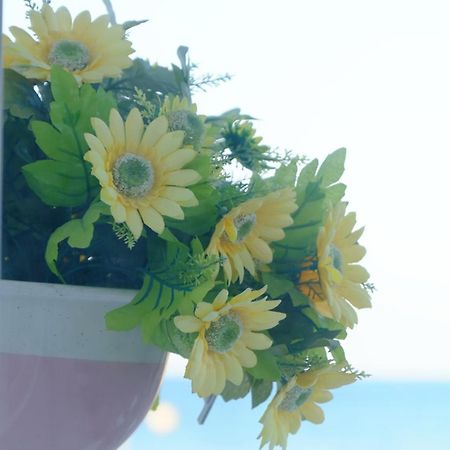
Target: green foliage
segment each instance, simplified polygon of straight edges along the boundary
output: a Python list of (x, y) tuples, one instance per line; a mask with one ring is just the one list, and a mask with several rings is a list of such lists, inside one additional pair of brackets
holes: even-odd
[(101, 214), (109, 215), (109, 207), (100, 202), (92, 204), (81, 219), (74, 219), (64, 224), (56, 229), (49, 238), (45, 254), (45, 259), (50, 270), (63, 282), (64, 281), (57, 268), (58, 252), (59, 243), (67, 239), (69, 245), (73, 248), (85, 248), (89, 247), (93, 237), (95, 222), (99, 219)]
[(314, 255), (318, 231), (331, 204), (338, 202), (345, 193), (345, 185), (341, 183), (334, 184), (340, 179), (344, 169), (345, 149), (340, 149), (328, 155), (318, 170), (318, 160), (313, 160), (303, 168), (298, 177), (296, 187), (298, 209), (293, 214), (294, 223), (285, 229), (286, 236), (284, 240), (273, 243), (275, 250), (274, 259), (274, 265), (275, 271), (286, 274), (290, 277), (296, 277), (300, 269), (301, 262), (309, 255)]
[(27, 119), (31, 117), (41, 118), (45, 113), (41, 100), (34, 90), (32, 82), (16, 72), (9, 69), (4, 69), (4, 83), (6, 87), (4, 90), (3, 108), (10, 111), (9, 112), (12, 116), (23, 119)]
[(43, 202), (51, 206), (77, 207), (90, 202), (98, 192), (98, 181), (90, 175), (90, 167), (82, 158), (88, 149), (83, 133), (92, 131), (90, 121), (93, 116), (106, 121), (111, 108), (115, 106), (112, 96), (101, 89), (96, 91), (89, 85), (85, 85), (80, 89), (74, 77), (69, 73), (55, 65), (51, 73), (51, 89), (54, 99), (50, 106), (50, 116), (52, 124), (42, 121), (34, 121), (31, 125), (37, 144), (49, 159), (32, 162), (23, 167), (23, 173), (30, 187), (39, 197)]
[(253, 378), (268, 381), (276, 381), (280, 379), (281, 375), (275, 356), (266, 350), (267, 351), (256, 351), (257, 359), (258, 359), (257, 364), (255, 367), (247, 369), (248, 372)]
[(122, 331), (130, 330), (140, 325), (143, 339), (146, 343), (164, 340), (168, 346), (171, 341), (167, 334), (167, 328), (160, 325), (166, 321), (180, 308), (192, 308), (194, 304), (202, 300), (207, 291), (215, 284), (205, 277), (204, 273), (199, 271), (196, 275), (196, 279), (187, 280), (183, 279), (182, 268), (189, 263), (190, 255), (188, 247), (178, 243), (166, 242), (165, 251), (162, 251), (160, 262), (151, 261), (154, 265), (150, 266), (145, 274), (142, 287), (130, 303), (107, 313), (106, 318), (107, 329)]
[(231, 400), (235, 400), (243, 398), (250, 392), (252, 385), (250, 376), (244, 372), (243, 382), (239, 385), (236, 385), (230, 382), (227, 382), (224, 390), (221, 394), (224, 401), (227, 402)]
[(260, 379), (256, 379), (253, 383), (251, 388), (251, 392), (252, 408), (255, 408), (261, 404), (268, 399), (272, 391), (273, 387), (273, 382), (271, 381)]

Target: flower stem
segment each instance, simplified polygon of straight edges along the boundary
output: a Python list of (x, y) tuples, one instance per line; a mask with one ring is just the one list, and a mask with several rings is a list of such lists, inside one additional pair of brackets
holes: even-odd
[(111, 25), (115, 25), (117, 24), (114, 10), (112, 4), (110, 0), (103, 0), (103, 4), (104, 3), (107, 10), (108, 14), (110, 18)]
[(211, 395), (205, 399), (205, 403), (201, 412), (197, 419), (199, 424), (204, 424), (212, 408), (217, 397), (216, 395)]

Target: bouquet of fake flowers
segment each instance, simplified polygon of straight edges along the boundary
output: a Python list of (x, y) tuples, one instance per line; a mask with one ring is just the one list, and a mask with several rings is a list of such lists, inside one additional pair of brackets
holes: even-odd
[(4, 277), (10, 279), (127, 288), (138, 291), (131, 303), (109, 312), (105, 318), (108, 329), (121, 332), (139, 327), (144, 341), (188, 358), (185, 377), (191, 380), (193, 392), (209, 400), (220, 395), (226, 401), (251, 395), (253, 407), (271, 399), (262, 418), (261, 445), (286, 447), (288, 434), (297, 432), (303, 419), (320, 424), (325, 419), (319, 404), (332, 399), (330, 390), (352, 382), (364, 375), (349, 366), (341, 343), (357, 321), (356, 309), (370, 307), (369, 274), (359, 263), (366, 251), (359, 243), (363, 229), (355, 229), (356, 219), (343, 200), (346, 186), (339, 181), (344, 169), (345, 149), (334, 151), (322, 162), (276, 152), (257, 138), (251, 117), (236, 109), (217, 116), (201, 116), (191, 98), (192, 89), (201, 85), (184, 47), (178, 49), (180, 64), (167, 68), (129, 57), (133, 50), (126, 31), (142, 21), (118, 25), (106, 15), (93, 20), (86, 10), (73, 19), (65, 7), (54, 10), (46, 1), (40, 10), (30, 3), (29, 17), (33, 36), (18, 27), (10, 27), (11, 38), (3, 35), (3, 53), (5, 72), (4, 169)]

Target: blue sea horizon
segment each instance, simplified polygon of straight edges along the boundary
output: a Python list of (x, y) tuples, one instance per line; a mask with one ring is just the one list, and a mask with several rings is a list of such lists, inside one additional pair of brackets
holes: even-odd
[[(298, 434), (290, 437), (288, 449), (296, 450), (450, 450), (450, 382), (376, 381), (369, 379), (333, 391), (334, 400), (323, 405), (326, 421), (319, 426), (304, 421)], [(185, 380), (169, 379), (164, 382), (161, 392), (161, 401), (170, 403), (178, 409), (180, 416), (179, 427), (172, 434), (160, 435), (151, 432), (144, 422), (127, 443), (126, 450), (150, 450), (154, 449), (175, 450), (257, 450), (259, 446), (258, 435), (261, 429), (258, 420), (264, 411), (265, 405), (251, 411), (249, 398), (226, 403), (218, 399), (204, 426), (198, 425), (197, 418), (204, 402), (190, 393), (190, 384)]]

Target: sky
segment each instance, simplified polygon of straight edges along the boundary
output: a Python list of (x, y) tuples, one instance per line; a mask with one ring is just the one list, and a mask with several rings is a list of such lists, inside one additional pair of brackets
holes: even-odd
[[(325, 0), (305, 1), (228, 0), (224, 2), (201, 0), (115, 0), (114, 5), (118, 21), (147, 18), (149, 22), (129, 32), (137, 55), (165, 65), (175, 62), (177, 45), (190, 46), (190, 57), (199, 67), (199, 73), (232, 74), (232, 80), (220, 87), (197, 93), (194, 98), (201, 114), (217, 114), (236, 107), (257, 118), (256, 127), (266, 144), (321, 160), (330, 152), (344, 145), (348, 150), (345, 178), (349, 210), (357, 211), (358, 223), (367, 226), (361, 242), (369, 250), (364, 262), (377, 289), (373, 297), (373, 309), (359, 312), (360, 323), (344, 343), (349, 361), (357, 368), (372, 374), (375, 380), (450, 381), (447, 335), (450, 312), (448, 281), (450, 247), (449, 230), (448, 169), (450, 142), (450, 28), (448, 24), (450, 5), (449, 1), (379, 0)], [(4, 0), (4, 24), (25, 26), (23, 2), (17, 0)], [(73, 14), (89, 8), (93, 16), (105, 13), (101, 0), (54, 1), (53, 6), (67, 5)], [(181, 376), (184, 362), (172, 357), (167, 373), (168, 379)]]

